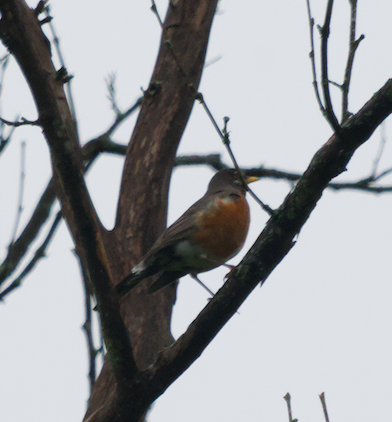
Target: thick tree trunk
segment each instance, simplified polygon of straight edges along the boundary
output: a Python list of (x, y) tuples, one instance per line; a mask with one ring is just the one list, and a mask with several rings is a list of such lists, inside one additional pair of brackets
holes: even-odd
[[(176, 6), (170, 6), (165, 21), (160, 50), (149, 88), (145, 96), (140, 114), (128, 148), (121, 187), (116, 226), (105, 238), (105, 242), (114, 281), (118, 282), (125, 276), (151, 246), (164, 229), (166, 224), (168, 189), (172, 168), (178, 145), (193, 106), (195, 93), (201, 77), (211, 25), (216, 6), (216, 1), (201, 0), (189, 2), (184, 1), (174, 2)], [(149, 283), (145, 282), (121, 301), (121, 309), (125, 324), (130, 334), (136, 361), (140, 369), (144, 370), (156, 360), (158, 352), (173, 342), (170, 327), (171, 312), (175, 300), (176, 286), (172, 285), (153, 295), (145, 294)], [(89, 403), (86, 420), (95, 421), (112, 420), (110, 415), (115, 393), (115, 382), (108, 361), (106, 361)]]

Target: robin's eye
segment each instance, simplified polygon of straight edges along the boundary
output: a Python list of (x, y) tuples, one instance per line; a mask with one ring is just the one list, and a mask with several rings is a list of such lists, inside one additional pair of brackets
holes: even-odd
[(242, 185), (241, 181), (239, 180), (235, 180), (233, 184), (233, 185), (237, 187), (241, 187)]

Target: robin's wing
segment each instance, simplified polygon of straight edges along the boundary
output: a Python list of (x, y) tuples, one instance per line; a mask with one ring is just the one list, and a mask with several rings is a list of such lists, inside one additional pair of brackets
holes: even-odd
[(197, 228), (197, 223), (203, 213), (205, 206), (208, 201), (204, 196), (194, 204), (177, 220), (163, 232), (149, 252), (148, 255), (156, 254), (159, 251), (168, 248), (179, 242), (192, 236)]

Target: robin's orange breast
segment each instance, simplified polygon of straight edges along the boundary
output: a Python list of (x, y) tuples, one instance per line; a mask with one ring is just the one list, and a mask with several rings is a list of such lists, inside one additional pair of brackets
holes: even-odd
[(248, 231), (250, 218), (249, 213), (249, 206), (244, 196), (236, 195), (231, 195), (227, 198), (216, 198), (205, 213), (204, 212), (199, 221), (197, 232), (194, 239), (195, 243), (206, 251), (224, 262), (237, 254), (244, 244)]

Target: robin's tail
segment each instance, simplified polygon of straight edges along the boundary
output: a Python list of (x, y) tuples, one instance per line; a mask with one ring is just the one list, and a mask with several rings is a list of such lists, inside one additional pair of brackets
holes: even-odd
[(116, 289), (117, 293), (119, 296), (121, 298), (126, 295), (129, 291), (136, 287), (139, 283), (145, 279), (148, 275), (141, 273), (136, 274), (131, 272), (129, 275), (124, 278), (121, 282), (116, 285)]
[(182, 271), (169, 271), (167, 272), (163, 272), (157, 280), (149, 287), (148, 291), (149, 295), (172, 283), (176, 281), (180, 278), (187, 274), (186, 272)]

